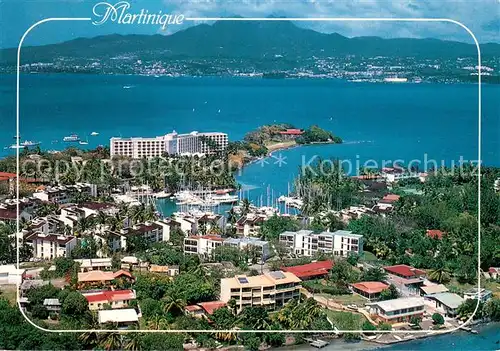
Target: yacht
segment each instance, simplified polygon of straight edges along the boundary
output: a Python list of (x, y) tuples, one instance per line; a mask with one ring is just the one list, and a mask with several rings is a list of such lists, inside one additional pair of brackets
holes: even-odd
[(71, 134), (70, 136), (65, 136), (63, 139), (64, 142), (79, 142), (80, 140), (79, 136), (75, 134)]
[(40, 145), (40, 142), (29, 141), (27, 140), (19, 144), (22, 145), (24, 147), (28, 147)]
[(97, 132), (93, 132), (89, 135), (94, 136), (96, 136), (100, 134)]

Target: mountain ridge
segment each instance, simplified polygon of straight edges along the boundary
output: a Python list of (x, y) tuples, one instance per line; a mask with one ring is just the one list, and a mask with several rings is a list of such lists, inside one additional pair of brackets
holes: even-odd
[[(395, 57), (446, 58), (476, 56), (475, 44), (432, 38), (384, 38), (373, 36), (347, 37), (337, 33), (324, 33), (300, 27), (290, 21), (265, 21), (261, 22), (249, 21), (217, 21), (210, 25), (205, 23), (183, 29), (170, 35), (154, 34), (112, 34), (93, 37), (81, 37), (59, 43), (40, 46), (23, 46), (22, 63), (27, 63), (49, 61), (59, 57), (65, 57), (73, 59), (92, 59), (120, 57), (124, 55), (147, 59), (165, 59), (175, 57), (196, 58), (210, 58), (261, 59), (283, 57), (294, 60), (312, 57), (330, 57), (352, 55), (364, 57), (382, 56)], [(15, 64), (17, 48), (0, 49), (0, 63), (6, 65)], [(492, 43), (481, 44), (482, 56), (500, 56), (500, 44)]]

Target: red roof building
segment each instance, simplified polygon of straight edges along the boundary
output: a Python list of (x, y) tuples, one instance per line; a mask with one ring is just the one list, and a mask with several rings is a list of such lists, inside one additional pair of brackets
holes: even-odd
[(408, 279), (418, 278), (426, 275), (426, 272), (422, 270), (417, 269), (413, 267), (405, 265), (396, 265), (392, 266), (388, 266), (384, 267), (384, 270), (389, 273), (403, 278)]
[(391, 204), (397, 202), (400, 198), (400, 196), (395, 194), (387, 194), (379, 201), (382, 203), (387, 203)]
[(330, 259), (325, 261), (320, 261), (302, 265), (297, 266), (283, 267), (281, 269), (282, 271), (289, 272), (293, 274), (302, 280), (314, 279), (319, 278), (326, 276), (333, 266), (333, 263)]
[(444, 234), (445, 233), (440, 230), (428, 230), (427, 229), (426, 234), (428, 237), (438, 239), (442, 239), (442, 238)]
[(226, 303), (222, 301), (211, 301), (209, 302), (204, 302), (198, 303), (198, 307), (199, 305), (207, 314), (211, 315), (215, 312), (214, 311), (218, 309), (226, 306)]
[(381, 282), (375, 281), (370, 281), (366, 282), (360, 282), (351, 284), (351, 289), (356, 293), (365, 297), (369, 299), (374, 299), (379, 297), (381, 292), (388, 288), (389, 285)]
[(284, 131), (283, 131), (278, 132), (282, 135), (293, 135), (298, 136), (303, 134), (304, 132), (303, 130), (299, 129), (287, 129)]
[(132, 290), (117, 290), (115, 291), (103, 291), (96, 293), (92, 293), (84, 295), (87, 300), (89, 304), (89, 310), (95, 310), (102, 309), (104, 304), (109, 304), (113, 308), (120, 308), (127, 307), (130, 301), (136, 298), (135, 292)]

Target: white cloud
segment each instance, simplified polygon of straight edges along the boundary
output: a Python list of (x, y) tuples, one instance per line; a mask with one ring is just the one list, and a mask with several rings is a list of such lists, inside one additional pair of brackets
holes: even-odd
[[(499, 41), (499, 34), (495, 27), (485, 25), (500, 18), (500, 0), (446, 0), (442, 1), (432, 0), (401, 0), (397, 1), (383, 0), (361, 0), (357, 1), (345, 0), (241, 0), (237, 1), (207, 0), (165, 0), (165, 6), (191, 17), (213, 17), (239, 15), (245, 17), (262, 17), (273, 15), (292, 17), (408, 17), (449, 18), (462, 22), (472, 30), (482, 42), (493, 41)], [(463, 28), (451, 23), (416, 23), (348, 22), (318, 22), (314, 23), (304, 22), (300, 25), (317, 30), (328, 32), (336, 32), (349, 36), (372, 35), (387, 37), (436, 37), (444, 39), (471, 40)]]

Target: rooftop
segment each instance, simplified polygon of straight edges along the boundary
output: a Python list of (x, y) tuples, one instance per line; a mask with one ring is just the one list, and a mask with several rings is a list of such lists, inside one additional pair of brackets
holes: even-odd
[(202, 307), (209, 315), (213, 314), (215, 310), (223, 307), (226, 306), (226, 303), (222, 301), (212, 301), (208, 302), (202, 302), (197, 304)]
[(98, 320), (100, 324), (110, 322), (114, 323), (127, 322), (138, 322), (138, 316), (135, 309), (113, 309), (111, 310), (102, 310), (98, 311)]
[(426, 273), (425, 271), (417, 269), (413, 267), (405, 265), (395, 265), (393, 266), (388, 266), (384, 267), (384, 271), (385, 270), (389, 273), (395, 274), (404, 277), (409, 277), (425, 275)]
[(428, 295), (440, 293), (447, 292), (449, 291), (447, 287), (442, 284), (435, 284), (437, 285), (423, 286), (420, 288), (424, 293)]
[(89, 303), (93, 302), (110, 301), (118, 301), (131, 300), (136, 298), (134, 290), (116, 290), (114, 291), (103, 291), (96, 293), (84, 294), (85, 297)]
[(381, 282), (375, 281), (369, 281), (367, 282), (360, 282), (352, 284), (351, 285), (358, 290), (371, 294), (379, 293), (388, 288), (390, 286), (386, 284)]
[(311, 277), (323, 275), (328, 274), (329, 270), (333, 267), (333, 262), (329, 260), (324, 261), (320, 261), (302, 265), (286, 267), (281, 267), (282, 271), (292, 273), (296, 276), (301, 279)]
[(458, 295), (454, 293), (446, 292), (441, 292), (443, 293), (438, 293), (430, 295), (429, 297), (440, 302), (444, 305), (450, 308), (454, 309), (461, 305), (464, 300), (463, 298)]
[(408, 298), (401, 298), (395, 299), (376, 302), (371, 304), (378, 306), (386, 312), (394, 311), (416, 307), (423, 306), (424, 304), (424, 299), (421, 297), (410, 297)]
[(302, 281), (296, 276), (292, 273), (288, 272), (277, 271), (273, 271), (262, 275), (254, 276), (238, 275), (234, 277), (228, 278), (223, 278), (222, 281), (228, 282), (231, 287), (237, 288), (241, 287), (264, 286), (273, 286), (279, 284), (284, 284)]

